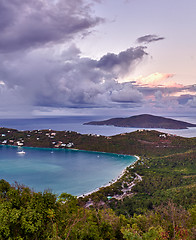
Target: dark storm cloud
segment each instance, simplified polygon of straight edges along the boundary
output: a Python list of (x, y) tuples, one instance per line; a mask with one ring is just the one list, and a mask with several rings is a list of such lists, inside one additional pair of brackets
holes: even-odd
[[(90, 58), (85, 58), (80, 56), (80, 50), (73, 45), (69, 49), (65, 50), (61, 55), (57, 55), (50, 49), (43, 51), (39, 49), (35, 51), (24, 54), (18, 55), (13, 59), (0, 58), (2, 64), (0, 67), (0, 87), (2, 91), (4, 91), (7, 98), (14, 101), (10, 89), (16, 89), (17, 91), (12, 90), (18, 93), (13, 96), (21, 95), (23, 102), (29, 102), (34, 106), (71, 107), (90, 107), (109, 106), (114, 103), (125, 103), (141, 102), (142, 94), (132, 86), (132, 83), (124, 84), (119, 83), (117, 80), (127, 70), (134, 67), (136, 63), (140, 62), (142, 58), (146, 56), (146, 52), (141, 48), (132, 48), (115, 55), (114, 55), (118, 62), (114, 64), (111, 64), (111, 54), (107, 54), (105, 58), (104, 56), (99, 60), (94, 60)], [(117, 72), (113, 65), (118, 66), (119, 70)], [(126, 58), (129, 63), (124, 63)], [(128, 53), (125, 58), (124, 53)], [(103, 58), (105, 64), (103, 64)]]
[(78, 33), (83, 34), (87, 32), (91, 28), (103, 20), (101, 18), (93, 17), (89, 14), (91, 7), (85, 4), (85, 0), (59, 0), (54, 2), (46, 0), (38, 0), (34, 1), (30, 0), (0, 0), (0, 28), (1, 32), (0, 43), (0, 52), (4, 53), (19, 50), (43, 46), (46, 45), (65, 41), (72, 38)]
[(145, 44), (157, 41), (164, 40), (165, 38), (164, 37), (160, 37), (156, 35), (147, 35), (140, 37), (135, 41), (140, 44), (144, 43)]
[(125, 51), (123, 51), (118, 54), (109, 53), (101, 58), (98, 62), (97, 67), (109, 72), (109, 71), (113, 71), (119, 74), (123, 74), (121, 75), (128, 73), (129, 70), (132, 65), (133, 67), (133, 63), (137, 64), (137, 62), (141, 61), (141, 60), (147, 53), (143, 50), (146, 48), (142, 47), (139, 47), (135, 48), (130, 48)]
[[(185, 86), (180, 88), (176, 87), (169, 87), (138, 85), (132, 82), (120, 83), (117, 80), (127, 74), (129, 70), (134, 68), (137, 63), (141, 62), (143, 58), (147, 55), (143, 48), (130, 48), (117, 54), (107, 54), (98, 60), (81, 57), (81, 52), (74, 44), (59, 55), (52, 49), (47, 49), (43, 50), (39, 49), (35, 51), (26, 53), (18, 53), (13, 57), (0, 55), (0, 110), (9, 106), (13, 108), (9, 111), (14, 111), (22, 107), (26, 111), (33, 106), (42, 107), (94, 108), (101, 107), (136, 107), (141, 106), (170, 107), (171, 105), (177, 107), (183, 104), (191, 107), (195, 107), (195, 98), (191, 97), (187, 99), (186, 103), (174, 95), (180, 91), (184, 91), (191, 90), (194, 96), (196, 92), (195, 86)], [(129, 53), (124, 57), (124, 53)]]

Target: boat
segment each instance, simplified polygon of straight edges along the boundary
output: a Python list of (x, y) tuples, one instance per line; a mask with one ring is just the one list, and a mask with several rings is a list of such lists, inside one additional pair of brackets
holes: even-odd
[(20, 154), (25, 154), (27, 152), (21, 151), (16, 153)]

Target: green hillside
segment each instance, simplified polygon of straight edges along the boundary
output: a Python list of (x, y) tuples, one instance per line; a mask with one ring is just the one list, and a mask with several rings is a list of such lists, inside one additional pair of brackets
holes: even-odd
[(196, 138), (184, 138), (154, 131), (140, 131), (108, 137), (93, 135), (84, 135), (72, 132), (46, 130), (32, 131), (19, 131), (11, 129), (0, 128), (0, 140), (1, 144), (17, 145), (21, 143), (25, 146), (71, 148), (136, 155), (141, 158), (133, 165), (127, 168), (124, 175), (116, 182), (90, 195), (78, 198), (65, 193), (59, 197), (49, 192), (37, 193), (24, 186), (17, 184), (11, 185), (4, 180), (0, 180), (0, 239), (74, 239), (92, 240), (97, 239), (110, 240), (133, 239), (175, 239), (192, 240), (196, 239), (196, 166)]

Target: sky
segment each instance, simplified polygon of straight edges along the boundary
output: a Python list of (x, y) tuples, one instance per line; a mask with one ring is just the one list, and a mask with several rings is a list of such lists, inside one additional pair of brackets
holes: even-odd
[(0, 111), (1, 117), (20, 117), (66, 115), (96, 115), (129, 116), (144, 113), (148, 113), (167, 116), (172, 114), (181, 115), (196, 115), (196, 30), (195, 26), (196, 18), (196, 0), (190, 0), (74, 0), (0, 0)]

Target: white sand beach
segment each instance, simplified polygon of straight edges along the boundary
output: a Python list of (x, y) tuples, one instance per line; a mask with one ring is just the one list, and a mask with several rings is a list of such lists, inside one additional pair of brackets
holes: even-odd
[[(127, 167), (120, 173), (120, 175), (118, 177), (112, 180), (108, 183), (104, 185), (102, 185), (102, 186), (91, 191), (87, 193), (81, 195), (76, 198), (82, 197), (85, 197), (92, 194), (93, 193), (99, 191), (101, 188), (110, 186), (116, 182), (125, 174)], [(133, 165), (134, 168), (134, 164), (141, 158), (139, 156), (135, 155), (133, 156), (137, 159), (135, 162), (128, 166), (128, 167), (132, 165)]]

